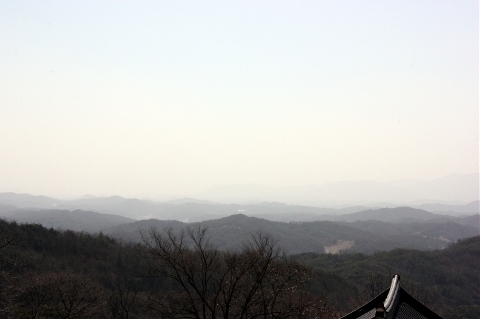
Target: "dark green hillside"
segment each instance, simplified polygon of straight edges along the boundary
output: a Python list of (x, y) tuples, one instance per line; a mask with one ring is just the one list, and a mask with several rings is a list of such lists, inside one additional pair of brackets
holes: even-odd
[(425, 222), (393, 224), (380, 221), (370, 220), (372, 221), (359, 221), (351, 223), (344, 223), (344, 224), (360, 230), (372, 233), (381, 238), (387, 237), (393, 241), (402, 242), (405, 248), (414, 248), (427, 247), (427, 249), (440, 249), (445, 248), (448, 244), (460, 239), (479, 235), (479, 229), (475, 227), (464, 226), (453, 222), (427, 223)]
[(480, 215), (478, 214), (474, 215), (462, 217), (460, 217), (455, 220), (455, 222), (459, 223), (459, 224), (471, 227), (478, 229), (480, 229)]
[[(0, 318), (157, 318), (171, 310), (189, 313), (193, 307), (182, 297), (182, 285), (172, 277), (163, 276), (168, 266), (153, 259), (155, 251), (144, 246), (123, 244), (101, 234), (95, 235), (47, 229), (40, 225), (9, 223), (0, 219)], [(236, 302), (248, 302), (249, 298), (243, 301), (243, 287), (255, 286), (255, 302), (247, 307), (255, 312), (257, 301), (273, 306), (271, 311), (287, 312), (291, 309), (311, 309), (314, 318), (330, 318), (334, 310), (326, 305), (324, 299), (318, 294), (312, 294), (303, 283), (310, 273), (306, 268), (287, 259), (276, 253), (276, 248), (262, 239), (258, 249), (253, 245), (238, 253), (224, 253), (204, 245), (205, 255), (198, 255), (198, 251), (184, 247), (177, 251), (183, 257), (176, 262), (187, 266), (183, 270), (192, 276), (194, 285), (201, 285), (203, 281), (195, 280), (207, 266), (212, 280), (220, 280), (216, 273), (223, 270), (236, 277), (237, 272), (249, 274), (243, 278), (229, 277), (233, 280), (239, 280), (238, 289), (221, 282), (213, 281), (206, 293), (213, 289), (221, 288), (226, 294), (232, 289)], [(279, 300), (269, 298), (270, 293), (263, 295), (263, 289), (272, 289)], [(202, 264), (200, 256), (216, 260), (211, 264)], [(195, 308), (204, 302), (211, 302), (207, 299), (195, 298)], [(173, 306), (158, 304), (168, 297)], [(284, 279), (288, 285), (275, 286)], [(76, 315), (69, 312), (73, 309), (80, 312)], [(263, 275), (257, 277), (257, 271), (264, 271)], [(232, 307), (232, 312), (244, 309)], [(308, 305), (302, 302), (309, 299)]]
[[(335, 245), (339, 242), (352, 242), (353, 246), (347, 251), (371, 254), (377, 251), (382, 251), (400, 248), (419, 249), (423, 250), (440, 249), (459, 239), (478, 235), (478, 229), (450, 222), (432, 223), (427, 222), (394, 224), (376, 221), (358, 222), (353, 223), (320, 221), (312, 222), (274, 222), (263, 219), (238, 214), (223, 218), (206, 221), (200, 224), (209, 228), (209, 233), (213, 243), (221, 249), (237, 249), (253, 233), (261, 231), (271, 234), (276, 238), (287, 253), (318, 252), (324, 252), (325, 247)], [(141, 231), (146, 232), (151, 226), (161, 230), (167, 227), (184, 228), (193, 225), (174, 221), (163, 221), (151, 219), (117, 226), (106, 229), (105, 233), (115, 238), (136, 242), (141, 242)]]
[[(32, 287), (46, 289), (54, 284), (82, 282), (86, 283), (78, 293), (87, 293), (95, 302), (92, 306), (95, 311), (111, 310), (108, 300), (117, 300), (118, 294), (129, 289), (136, 292), (138, 303), (129, 305), (129, 318), (146, 318), (148, 312), (139, 306), (150, 293), (165, 293), (176, 286), (171, 281), (147, 276), (150, 263), (142, 254), (141, 245), (120, 243), (102, 234), (95, 235), (47, 229), (39, 225), (24, 225), (0, 221), (0, 277), (0, 312), (5, 303), (10, 303), (21, 309), (27, 309), (27, 305), (18, 302), (27, 298), (25, 294)], [(309, 292), (315, 296), (327, 296), (326, 302), (343, 312), (351, 310), (389, 286), (392, 274), (401, 274), (403, 288), (446, 318), (478, 318), (480, 306), (480, 276), (478, 270), (480, 266), (480, 237), (467, 238), (442, 250), (424, 251), (400, 249), (368, 255), (362, 254), (347, 254), (333, 255), (306, 253), (292, 256), (293, 260), (312, 268), (311, 279), (306, 283)], [(237, 241), (242, 228), (247, 227), (249, 219), (244, 216), (237, 215), (210, 227), (224, 227), (224, 231), (210, 237), (213, 243), (217, 240), (229, 240), (229, 233)], [(293, 228), (297, 234), (303, 233), (305, 237), (314, 236), (310, 223), (278, 223), (274, 237), (284, 234), (286, 225)], [(342, 231), (343, 227), (334, 223), (318, 223), (324, 227), (323, 233)], [(169, 225), (180, 229), (184, 224), (172, 221), (168, 223), (157, 221), (157, 226)], [(102, 318), (119, 318), (104, 312)], [(295, 244), (300, 244), (300, 239), (295, 239), (293, 231), (291, 237)], [(259, 220), (260, 225), (266, 221)], [(0, 317), (7, 318), (0, 313)]]
[[(121, 245), (114, 240), (101, 234), (95, 235), (84, 233), (78, 233), (70, 230), (64, 231), (49, 229), (37, 224), (18, 224), (14, 222), (10, 223), (0, 220), (0, 239), (9, 238), (14, 244), (2, 250), (4, 260), (15, 260), (16, 270), (29, 271), (45, 270), (58, 271), (68, 269), (86, 273), (100, 273), (113, 265), (107, 266), (109, 259), (118, 261), (117, 267), (123, 263), (119, 256), (127, 251), (132, 250), (132, 246)], [(120, 266), (116, 270), (119, 274), (124, 273), (127, 269)]]
[(172, 228), (176, 230), (183, 228), (187, 225), (186, 224), (175, 220), (163, 220), (149, 219), (147, 220), (143, 220), (130, 223), (123, 224), (105, 229), (104, 233), (114, 238), (122, 240), (128, 242), (137, 242), (137, 243), (142, 241), (142, 233), (147, 233), (149, 229), (154, 228), (161, 230), (168, 228)]
[[(0, 318), (23, 318), (31, 317), (34, 310), (49, 309), (42, 312), (45, 317), (57, 318), (64, 317), (59, 314), (50, 313), (55, 307), (66, 311), (61, 304), (61, 298), (71, 298), (80, 302), (75, 304), (79, 307), (88, 307), (83, 316), (95, 318), (108, 318), (109, 306), (107, 301), (117, 296), (115, 287), (133, 284), (136, 289), (147, 289), (144, 287), (159, 287), (158, 280), (147, 281), (136, 276), (144, 272), (144, 262), (135, 246), (121, 244), (101, 234), (95, 235), (50, 229), (37, 224), (19, 224), (0, 220)], [(139, 309), (130, 307), (130, 318), (138, 318)]]
[[(355, 240), (367, 243), (364, 245), (378, 246), (382, 249), (391, 249), (398, 247), (398, 243), (386, 239), (381, 243), (375, 244), (375, 241), (368, 232), (361, 231), (345, 225), (341, 225), (329, 222), (291, 223), (273, 222), (258, 218), (238, 214), (223, 218), (200, 223), (209, 228), (209, 232), (212, 242), (221, 249), (236, 249), (240, 247), (242, 243), (253, 234), (259, 231), (271, 234), (288, 253), (309, 252), (324, 252), (324, 247), (336, 243), (338, 239), (345, 240)], [(172, 221), (168, 221), (148, 220), (150, 221), (142, 221), (110, 228), (105, 232), (116, 238), (120, 238), (128, 240), (141, 241), (141, 231), (145, 232), (151, 227), (155, 227), (158, 229), (163, 229), (167, 227), (181, 227), (186, 228), (188, 224)]]
[(365, 301), (374, 294), (388, 287), (390, 278), (394, 274), (400, 274), (403, 282), (402, 286), (413, 295), (429, 305), (447, 318), (460, 318), (456, 315), (454, 310), (461, 308), (465, 316), (461, 318), (477, 318), (480, 314), (480, 236), (462, 240), (446, 249), (427, 252), (401, 249), (379, 253), (369, 256), (359, 254), (335, 255), (306, 254), (296, 255), (293, 259), (313, 267), (319, 271), (330, 276), (344, 278), (349, 284), (358, 287), (357, 291), (349, 291), (350, 296), (354, 301), (356, 296), (360, 295), (359, 300)]

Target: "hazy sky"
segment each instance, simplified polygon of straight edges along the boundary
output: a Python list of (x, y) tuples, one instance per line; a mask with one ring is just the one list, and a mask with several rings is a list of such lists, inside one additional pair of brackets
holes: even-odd
[(0, 192), (12, 191), (61, 197), (89, 194), (100, 195), (145, 196), (188, 195), (215, 185), (254, 183), (271, 186), (292, 186), (346, 180), (362, 180), (433, 179), (453, 173), (471, 173), (479, 171), (479, 1), (112, 1), (0, 1)]

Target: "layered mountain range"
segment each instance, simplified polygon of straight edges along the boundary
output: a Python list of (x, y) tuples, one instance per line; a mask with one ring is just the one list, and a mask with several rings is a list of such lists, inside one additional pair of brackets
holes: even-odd
[(179, 231), (188, 227), (207, 227), (212, 242), (221, 249), (236, 250), (255, 232), (263, 232), (272, 235), (287, 253), (322, 252), (330, 253), (355, 252), (369, 253), (397, 248), (408, 248), (426, 250), (441, 249), (460, 239), (479, 235), (479, 202), (475, 201), (464, 205), (431, 204), (421, 206), (432, 210), (409, 207), (375, 207), (357, 206), (341, 208), (324, 208), (263, 202), (258, 204), (223, 204), (187, 199), (170, 202), (157, 202), (144, 200), (123, 198), (118, 196), (102, 198), (86, 198), (68, 201), (26, 194), (0, 193), (0, 217), (22, 223), (37, 223), (49, 228), (74, 230), (95, 233), (100, 232), (125, 241), (142, 242), (142, 236), (148, 233), (152, 228), (162, 231), (168, 227)]

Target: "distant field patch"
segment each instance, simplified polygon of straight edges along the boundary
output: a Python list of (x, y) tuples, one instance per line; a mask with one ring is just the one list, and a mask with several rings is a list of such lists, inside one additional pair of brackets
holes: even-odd
[(324, 247), (325, 251), (325, 253), (330, 254), (338, 254), (340, 251), (352, 248), (354, 244), (354, 241), (351, 241), (337, 240), (337, 243), (331, 246), (326, 246)]

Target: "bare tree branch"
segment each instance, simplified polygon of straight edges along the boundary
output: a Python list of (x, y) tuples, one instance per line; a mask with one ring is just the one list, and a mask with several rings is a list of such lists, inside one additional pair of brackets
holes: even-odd
[(145, 247), (143, 253), (151, 262), (148, 274), (173, 279), (177, 288), (158, 295), (148, 296), (147, 306), (153, 312), (166, 318), (258, 318), (304, 318), (317, 317), (322, 312), (317, 309), (323, 309), (318, 303), (308, 299), (308, 294), (303, 290), (303, 286), (308, 277), (307, 270), (288, 259), (277, 246), (277, 242), (269, 235), (259, 232), (253, 235), (250, 241), (244, 244), (238, 252), (221, 252), (212, 246), (207, 236), (207, 229), (199, 225), (176, 232), (170, 228), (160, 232), (152, 228), (146, 236), (142, 236)]

